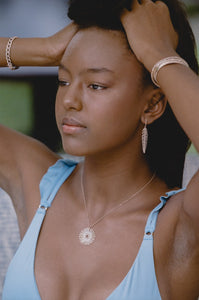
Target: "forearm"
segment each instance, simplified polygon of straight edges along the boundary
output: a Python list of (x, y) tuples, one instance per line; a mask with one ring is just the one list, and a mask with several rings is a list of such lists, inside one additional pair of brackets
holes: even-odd
[[(179, 44), (179, 37), (175, 30), (171, 21), (170, 14), (167, 6), (162, 1), (153, 2), (149, 0), (143, 0), (141, 5), (137, 0), (133, 2), (132, 12), (125, 10), (122, 16), (122, 22), (126, 32), (129, 43), (133, 51), (137, 58), (146, 68), (151, 73), (153, 66), (163, 59), (174, 56), (178, 56), (175, 50)], [(157, 82), (168, 100), (175, 115), (179, 122), (198, 150), (199, 152), (199, 79), (195, 73), (189, 68), (178, 63), (175, 63), (160, 67), (157, 76)], [(181, 35), (181, 43), (182, 41), (182, 33)], [(190, 42), (191, 40), (191, 36), (189, 36)], [(189, 47), (194, 47), (193, 45)]]
[[(12, 62), (15, 66), (58, 66), (61, 59), (68, 44), (76, 33), (78, 28), (75, 24), (71, 23), (70, 24), (55, 34), (49, 37), (45, 38), (18, 38), (13, 41), (11, 48), (10, 54)], [(0, 38), (0, 67), (7, 67), (6, 54), (6, 48), (9, 38)]]
[[(54, 62), (51, 56), (50, 57), (50, 52), (48, 46), (47, 39), (45, 38), (19, 38), (14, 40), (12, 45), (10, 54), (11, 54), (12, 63), (17, 66), (41, 66), (54, 65)], [(1, 67), (5, 67), (7, 66), (6, 57), (6, 47), (8, 42), (8, 38), (0, 38), (0, 65)]]
[(190, 69), (182, 65), (176, 64), (171, 64), (160, 69), (158, 76), (158, 81), (170, 104), (173, 111), (175, 115), (182, 127), (189, 137), (199, 152), (199, 77)]

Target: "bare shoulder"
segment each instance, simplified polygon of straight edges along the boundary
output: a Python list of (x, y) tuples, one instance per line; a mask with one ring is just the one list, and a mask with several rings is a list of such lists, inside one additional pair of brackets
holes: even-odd
[[(183, 189), (172, 196), (168, 199), (166, 204), (160, 213), (157, 223), (157, 233), (161, 233), (168, 246), (169, 245), (168, 241), (172, 242), (171, 243), (171, 251), (177, 251), (178, 257), (181, 255), (185, 255), (185, 252), (189, 253), (189, 257), (193, 250), (193, 254), (197, 246), (199, 247), (199, 242), (197, 236), (199, 231), (195, 229), (194, 223), (190, 214), (186, 211), (185, 207), (185, 203), (188, 193), (187, 189)], [(183, 248), (183, 253), (179, 253), (178, 251), (182, 251)], [(190, 203), (191, 206), (191, 200)]]
[(161, 247), (167, 251), (168, 253), (168, 249), (173, 247), (174, 237), (175, 239), (175, 233), (180, 221), (180, 215), (183, 203), (184, 194), (183, 190), (169, 197), (165, 205), (160, 212), (157, 220), (157, 224), (155, 234), (161, 242), (161, 243), (165, 244), (166, 247)]
[(176, 230), (176, 245), (179, 238), (177, 237), (181, 237), (181, 246), (182, 251), (188, 255), (189, 259), (192, 263), (195, 262), (194, 266), (197, 266), (198, 273), (197, 276), (199, 279), (199, 269), (198, 265), (199, 259), (199, 172), (197, 172), (190, 181), (186, 189), (176, 197), (179, 198), (180, 205)]
[(199, 246), (198, 233), (196, 233), (194, 222), (185, 209), (184, 205), (186, 200), (188, 190), (186, 189), (174, 195), (169, 198), (165, 206), (160, 213), (157, 223), (157, 230), (155, 233), (154, 244), (157, 273), (159, 274), (159, 284), (164, 288), (164, 282), (167, 281), (168, 291), (170, 289), (171, 299), (197, 299), (193, 297), (199, 294), (199, 270), (198, 266), (199, 256)]
[[(40, 203), (40, 192), (39, 188), (40, 182), (42, 178), (47, 171), (49, 167), (55, 163), (60, 157), (47, 148), (45, 145), (35, 139), (29, 138), (27, 150), (29, 150), (29, 153), (24, 153), (24, 159), (20, 156), (18, 171), (20, 172), (19, 177), (19, 181), (16, 186), (15, 190), (11, 190), (11, 196), (18, 218), (24, 225), (26, 229), (33, 217)], [(16, 189), (19, 192), (16, 195)]]
[(40, 197), (39, 192), (39, 183), (49, 166), (56, 162), (59, 157), (40, 142), (32, 138), (2, 126), (0, 126), (0, 136), (2, 140), (0, 148), (0, 185), (11, 197), (19, 220), (24, 223), (28, 213), (31, 214), (38, 202)]
[(192, 178), (189, 183), (185, 191), (183, 201), (183, 206), (182, 208), (185, 213), (187, 216), (191, 221), (193, 228), (194, 229), (197, 236), (199, 242), (199, 229), (198, 231), (199, 225), (199, 170)]
[(20, 133), (8, 128), (1, 125), (0, 128), (0, 136), (1, 140), (0, 151), (0, 184), (2, 188), (9, 192), (9, 182), (12, 182), (14, 184), (18, 177), (17, 173), (20, 173), (20, 175), (30, 166), (29, 170), (29, 174), (33, 175), (35, 169), (41, 169), (45, 164), (56, 159), (56, 155), (52, 152), (40, 142), (30, 137)]

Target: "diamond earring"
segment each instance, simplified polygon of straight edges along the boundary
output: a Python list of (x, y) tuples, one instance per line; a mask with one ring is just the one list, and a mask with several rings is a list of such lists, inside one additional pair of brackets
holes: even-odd
[(148, 141), (148, 132), (147, 125), (147, 121), (145, 118), (145, 123), (144, 127), (142, 131), (142, 149), (144, 155), (146, 152), (147, 145)]

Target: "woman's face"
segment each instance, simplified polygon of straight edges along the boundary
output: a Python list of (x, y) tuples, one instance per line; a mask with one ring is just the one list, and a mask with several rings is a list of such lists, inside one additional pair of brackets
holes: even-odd
[(59, 130), (61, 134), (64, 150), (68, 153), (75, 155), (90, 155), (112, 150), (132, 142), (140, 132), (139, 128), (141, 127), (140, 117), (145, 103), (144, 98), (144, 92), (141, 87), (142, 73), (142, 67), (128, 48), (124, 35), (120, 32), (95, 28), (80, 30), (74, 37), (68, 46), (63, 57), (59, 70), (59, 77), (60, 83), (57, 95), (56, 104), (56, 118)]

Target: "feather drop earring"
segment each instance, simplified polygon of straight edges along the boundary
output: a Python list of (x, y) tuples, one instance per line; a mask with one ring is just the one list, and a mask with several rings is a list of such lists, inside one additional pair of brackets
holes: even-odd
[(145, 123), (144, 127), (142, 131), (142, 149), (144, 155), (146, 152), (147, 145), (148, 141), (148, 132), (147, 125), (147, 121), (145, 118)]

